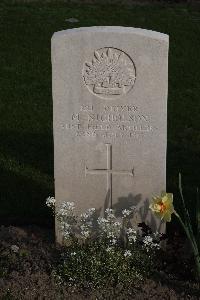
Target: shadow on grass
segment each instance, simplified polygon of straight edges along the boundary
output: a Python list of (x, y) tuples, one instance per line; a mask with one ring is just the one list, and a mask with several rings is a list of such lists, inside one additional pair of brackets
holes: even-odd
[(49, 195), (54, 195), (53, 176), (53, 139), (51, 136), (39, 134), (34, 134), (10, 132), (4, 132), (0, 137), (3, 142), (0, 147), (0, 203), (1, 207), (0, 212), (0, 223), (5, 224), (20, 225), (33, 223), (40, 225), (52, 225), (53, 219), (45, 206), (45, 200)]

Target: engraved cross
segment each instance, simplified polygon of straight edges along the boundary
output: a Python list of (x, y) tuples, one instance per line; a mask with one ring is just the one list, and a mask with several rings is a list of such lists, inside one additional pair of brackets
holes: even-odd
[(104, 144), (106, 145), (107, 155), (107, 168), (105, 169), (88, 169), (86, 165), (85, 168), (85, 176), (88, 175), (107, 175), (107, 194), (108, 194), (110, 199), (111, 207), (112, 209), (112, 175), (125, 175), (134, 176), (134, 170), (132, 169), (131, 171), (121, 170), (116, 171), (112, 169), (112, 145), (110, 144)]

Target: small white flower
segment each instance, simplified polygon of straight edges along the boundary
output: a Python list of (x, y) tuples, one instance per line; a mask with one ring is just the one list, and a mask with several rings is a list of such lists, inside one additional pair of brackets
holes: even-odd
[(157, 249), (160, 249), (161, 247), (158, 243), (154, 243), (154, 246), (153, 247)]
[(129, 235), (131, 236), (128, 236), (128, 240), (130, 244), (135, 243), (137, 239), (137, 236), (133, 235)]
[(159, 249), (160, 247), (160, 245), (158, 243), (154, 242), (152, 237), (150, 236), (145, 236), (143, 240), (143, 242), (148, 252), (150, 248), (153, 249), (157, 249), (155, 248)]
[(162, 235), (161, 236), (161, 232), (160, 234), (157, 230), (154, 234), (153, 232), (153, 237), (154, 239), (159, 240)]
[(81, 230), (81, 234), (84, 238), (88, 238), (89, 237), (91, 232), (90, 233), (89, 226), (83, 224), (83, 225), (80, 226)]
[(113, 251), (113, 247), (109, 247), (111, 246), (107, 247), (106, 251), (108, 252), (112, 252)]
[(72, 252), (71, 255), (71, 256), (75, 256), (76, 254), (76, 252)]
[(110, 238), (114, 238), (115, 236), (113, 232), (111, 230), (110, 232), (104, 231), (107, 233), (107, 237)]
[(132, 255), (130, 250), (125, 250), (124, 255), (124, 257), (130, 257)]
[(117, 239), (116, 238), (112, 238), (112, 240), (110, 241), (112, 245), (115, 245), (117, 243)]
[(104, 211), (108, 214), (113, 214), (114, 212), (114, 210), (109, 208), (108, 208)]
[(100, 217), (97, 219), (97, 223), (100, 225), (107, 223), (108, 223), (108, 220), (102, 217)]
[(124, 209), (122, 212), (122, 214), (124, 218), (130, 215), (131, 214), (131, 210)]
[(88, 212), (92, 214), (94, 213), (96, 209), (94, 208), (90, 208), (89, 207)]
[(80, 216), (82, 221), (88, 221), (89, 218), (91, 218), (95, 211), (95, 208), (89, 208), (86, 212), (81, 214)]
[(83, 213), (80, 215), (81, 219), (85, 219), (84, 220), (88, 218), (89, 216), (87, 213)]
[(63, 233), (63, 237), (67, 239), (70, 237), (70, 232), (68, 231), (64, 231)]
[(84, 238), (88, 238), (90, 235), (90, 231), (88, 230), (84, 230), (86, 231), (81, 231), (81, 233)]
[(56, 215), (57, 215), (57, 218), (61, 219), (59, 220), (64, 220), (65, 218), (71, 216), (69, 217), (73, 217), (73, 210), (75, 209), (74, 204), (73, 202), (63, 202), (61, 205), (59, 210)]
[(105, 212), (107, 215), (107, 219), (112, 220), (110, 219), (115, 219), (114, 210), (109, 208), (108, 207), (105, 211)]
[(54, 197), (48, 197), (46, 200), (46, 205), (49, 207), (54, 207), (55, 205), (56, 200), (55, 199)]
[(127, 231), (127, 237), (130, 244), (133, 244), (131, 243), (136, 242), (137, 238), (137, 231), (136, 230), (132, 228), (128, 228)]
[(137, 231), (132, 228), (128, 228), (127, 231), (128, 236), (130, 234), (135, 234), (136, 236), (137, 232)]
[(13, 245), (10, 247), (11, 249), (14, 253), (18, 253), (19, 251), (19, 247), (17, 245)]
[(71, 229), (71, 225), (67, 223), (63, 222), (61, 222), (60, 225), (60, 227), (63, 232), (68, 231), (72, 230)]
[(114, 226), (119, 227), (121, 226), (121, 223), (119, 222), (114, 222)]
[(137, 231), (136, 230), (132, 228), (128, 228), (126, 232), (127, 233), (127, 237), (130, 244), (132, 244), (136, 242), (137, 238)]
[(60, 228), (62, 232), (64, 238), (68, 239), (70, 236), (72, 228), (70, 224), (63, 222), (60, 223)]
[(143, 240), (144, 244), (147, 245), (151, 245), (153, 241), (153, 238), (150, 236), (145, 236)]
[(74, 202), (64, 202), (63, 205), (65, 209), (74, 210), (75, 206)]

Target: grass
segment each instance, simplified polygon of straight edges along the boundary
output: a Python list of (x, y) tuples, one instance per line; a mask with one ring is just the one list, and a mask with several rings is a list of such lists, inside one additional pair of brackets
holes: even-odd
[[(195, 188), (199, 183), (200, 157), (200, 124), (199, 120), (200, 104), (200, 90), (199, 79), (200, 61), (199, 57), (200, 49), (200, 11), (186, 5), (139, 5), (125, 6), (106, 4), (108, 5), (90, 5), (68, 4), (60, 2), (42, 3), (17, 3), (3, 0), (0, 4), (0, 59), (1, 63), (0, 74), (0, 110), (1, 114), (0, 131), (0, 216), (2, 223), (26, 223), (51, 224), (52, 220), (44, 204), (46, 197), (54, 194), (53, 177), (53, 144), (52, 121), (51, 73), (50, 50), (50, 42), (52, 34), (57, 31), (74, 27), (104, 25), (113, 25), (139, 27), (159, 31), (170, 35), (169, 72), (168, 125), (167, 187), (169, 192), (177, 194), (178, 186), (178, 172), (182, 171), (186, 197), (189, 196), (188, 205), (191, 209), (194, 203)], [(81, 22), (73, 24), (68, 23), (64, 20), (71, 17), (76, 18)]]

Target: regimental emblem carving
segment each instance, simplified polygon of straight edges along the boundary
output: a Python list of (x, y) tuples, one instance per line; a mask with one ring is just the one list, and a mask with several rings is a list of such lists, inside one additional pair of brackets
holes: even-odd
[(83, 69), (83, 75), (84, 81), (88, 89), (94, 94), (99, 97), (107, 99), (114, 98), (121, 95), (125, 94), (131, 90), (135, 82), (136, 76), (136, 70), (135, 65), (131, 58), (126, 53), (121, 50), (114, 48), (110, 48), (108, 47), (99, 49), (94, 52), (94, 56), (90, 62), (85, 62)]

